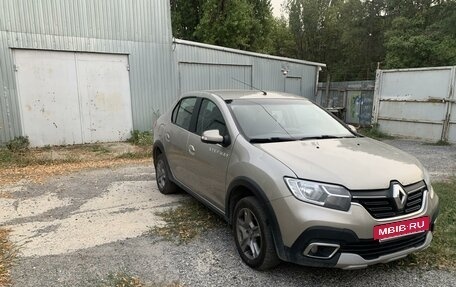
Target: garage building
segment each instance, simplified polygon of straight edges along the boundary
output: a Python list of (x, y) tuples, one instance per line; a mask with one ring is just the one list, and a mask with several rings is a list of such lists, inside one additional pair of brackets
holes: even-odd
[(96, 0), (5, 0), (0, 2), (0, 121), (0, 145), (18, 136), (28, 136), (32, 146), (56, 145), (119, 141), (127, 139), (133, 129), (150, 130), (154, 119), (172, 104), (180, 94), (192, 90), (233, 88), (246, 90), (251, 85), (267, 90), (284, 91), (314, 99), (319, 71), (324, 64), (278, 57), (175, 39), (172, 38), (169, 0)]

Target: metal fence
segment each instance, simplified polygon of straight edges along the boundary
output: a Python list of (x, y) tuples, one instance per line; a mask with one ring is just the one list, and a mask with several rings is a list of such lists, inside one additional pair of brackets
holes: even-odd
[(343, 120), (348, 123), (360, 126), (368, 126), (371, 124), (374, 88), (375, 81), (352, 81), (350, 82), (341, 82), (319, 83), (316, 101), (319, 104), (337, 115)]
[(456, 114), (451, 111), (456, 108), (455, 88), (456, 76), (456, 66), (452, 67), (440, 67), (409, 69), (389, 70), (381, 70), (377, 71), (374, 99), (373, 122), (378, 124), (380, 130), (392, 135), (435, 141), (441, 140), (456, 143)]

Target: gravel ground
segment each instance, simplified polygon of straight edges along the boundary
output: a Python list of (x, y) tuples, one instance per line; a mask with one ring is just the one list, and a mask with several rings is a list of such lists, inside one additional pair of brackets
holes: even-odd
[[(456, 273), (452, 271), (399, 267), (389, 268), (379, 265), (356, 271), (308, 268), (284, 263), (274, 270), (266, 272), (257, 272), (245, 266), (237, 255), (230, 231), (226, 226), (209, 231), (185, 245), (177, 245), (153, 236), (144, 235), (149, 227), (161, 223), (155, 212), (175, 205), (188, 195), (162, 196), (155, 186), (153, 168), (149, 165), (131, 165), (133, 166), (87, 171), (56, 177), (43, 184), (22, 183), (0, 189), (11, 193), (11, 199), (0, 199), (0, 225), (10, 226), (13, 230), (13, 240), (22, 246), (22, 256), (13, 271), (14, 286), (95, 286), (110, 273), (123, 271), (138, 277), (145, 283), (178, 281), (187, 286), (350, 286), (456, 286)], [(456, 148), (452, 146), (432, 146), (410, 141), (394, 140), (386, 142), (416, 155), (431, 172), (434, 177), (442, 179), (454, 175), (456, 164)]]
[(424, 143), (417, 141), (396, 139), (394, 140), (384, 140), (385, 143), (392, 145), (413, 155), (418, 158), (423, 165), (429, 170), (432, 180), (442, 180), (456, 175), (456, 145), (440, 146)]

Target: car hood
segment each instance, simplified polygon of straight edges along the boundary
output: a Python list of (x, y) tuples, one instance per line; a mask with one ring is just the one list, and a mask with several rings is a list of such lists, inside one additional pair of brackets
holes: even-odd
[(369, 138), (342, 138), (338, 139), (308, 140), (275, 143), (255, 144), (261, 149), (286, 165), (300, 178), (310, 180), (342, 185), (349, 189), (356, 190), (379, 189), (385, 189), (389, 187), (391, 181), (396, 180), (405, 186), (423, 180), (424, 176), (423, 167), (416, 158), (396, 148)]

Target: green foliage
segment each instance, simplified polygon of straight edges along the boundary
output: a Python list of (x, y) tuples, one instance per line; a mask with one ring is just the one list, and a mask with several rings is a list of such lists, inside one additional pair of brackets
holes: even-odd
[(274, 29), (274, 19), (272, 15), (270, 0), (171, 0), (172, 23), (174, 36), (180, 38), (228, 47), (258, 52), (270, 53), (273, 52), (271, 35)]
[(284, 17), (279, 19), (274, 19), (273, 25), (270, 37), (272, 44), (272, 50), (275, 55), (284, 57), (297, 58), (297, 49), (295, 44), (294, 37), (290, 30), (287, 21)]
[(14, 159), (15, 155), (9, 150), (4, 148), (0, 148), (0, 166), (2, 165), (6, 165), (10, 163), (15, 160)]
[(201, 0), (171, 0), (170, 3), (172, 14), (171, 12), (173, 34), (175, 37), (188, 40), (196, 40), (194, 34), (195, 30), (199, 23), (201, 19), (202, 15), (202, 4), (207, 1)]
[(20, 136), (18, 137), (16, 137), (12, 140), (8, 142), (6, 146), (10, 151), (15, 152), (21, 153), (27, 151), (29, 148), (30, 143), (28, 137)]
[(252, 16), (252, 6), (245, 0), (220, 1), (216, 0), (208, 0), (203, 6), (203, 15), (200, 22), (195, 31), (195, 35), (198, 40), (206, 43), (219, 45), (227, 47), (236, 48), (245, 50), (249, 48), (250, 32), (253, 27)]
[(437, 66), (456, 65), (456, 1), (446, 1), (436, 5), (431, 6), (430, 1), (416, 1), (421, 5), (406, 7), (402, 14), (393, 19), (390, 29), (385, 34), (386, 39), (385, 46), (387, 51), (385, 63), (387, 68), (408, 68), (428, 66)]
[[(384, 10), (383, 1), (369, 1), (351, 0), (347, 1), (337, 0), (288, 0), (287, 5), (289, 16), (289, 26), (294, 36), (298, 52), (298, 57), (303, 59), (326, 63), (332, 80), (336, 81), (341, 80), (368, 79), (374, 78), (377, 63), (384, 58), (383, 37), (383, 31), (385, 27), (385, 19), (381, 15)], [(324, 73), (320, 78), (327, 78)]]
[(127, 140), (129, 142), (135, 145), (144, 146), (148, 146), (153, 144), (153, 137), (152, 133), (148, 131), (143, 131), (135, 130), (131, 132), (131, 138)]

